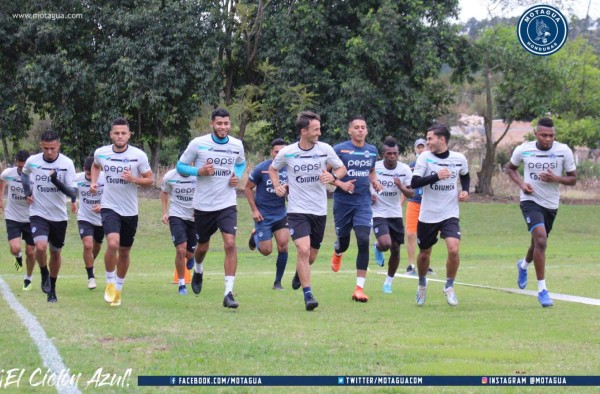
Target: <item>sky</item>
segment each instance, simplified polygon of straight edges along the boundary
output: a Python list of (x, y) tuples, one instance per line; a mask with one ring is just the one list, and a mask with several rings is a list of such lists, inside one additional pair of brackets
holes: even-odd
[[(489, 18), (488, 6), (491, 2), (488, 0), (460, 0), (460, 10), (459, 20), (464, 23), (471, 18), (480, 20)], [(557, 7), (568, 20), (573, 13), (581, 19), (585, 17), (589, 0), (576, 0), (574, 1), (563, 1), (565, 5)], [(553, 1), (541, 1), (537, 2), (531, 2), (530, 6), (512, 7), (510, 11), (504, 11), (497, 7), (492, 10), (492, 16), (520, 16), (524, 11), (533, 6), (539, 4), (548, 4), (552, 5)], [(591, 0), (590, 15), (593, 18), (600, 18), (600, 0)], [(570, 11), (569, 7), (573, 8)]]

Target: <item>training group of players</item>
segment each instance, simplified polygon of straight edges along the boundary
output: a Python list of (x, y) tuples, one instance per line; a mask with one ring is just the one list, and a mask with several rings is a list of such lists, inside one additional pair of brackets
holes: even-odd
[[(274, 237), (277, 250), (276, 274), (273, 289), (282, 290), (282, 280), (288, 257), (288, 239), (293, 239), (297, 252), (296, 271), (292, 281), (293, 290), (302, 288), (306, 310), (311, 311), (318, 307), (310, 282), (311, 265), (315, 262), (324, 236), (327, 214), (327, 184), (334, 185), (333, 208), (336, 236), (331, 261), (332, 271), (339, 271), (344, 253), (348, 248), (354, 231), (358, 252), (356, 258), (356, 285), (351, 298), (359, 302), (369, 301), (364, 289), (369, 262), (371, 229), (377, 239), (372, 251), (379, 266), (385, 266), (385, 252), (389, 251), (388, 274), (383, 285), (383, 293), (392, 293), (392, 282), (399, 264), (399, 252), (406, 236), (401, 206), (405, 198), (409, 200), (406, 231), (408, 241), (415, 240), (419, 249), (416, 264), (419, 282), (416, 294), (416, 305), (425, 305), (431, 251), (440, 236), (447, 247), (446, 280), (443, 293), (449, 306), (459, 305), (453, 284), (458, 270), (460, 240), (459, 201), (468, 201), (470, 182), (468, 164), (464, 154), (448, 150), (450, 131), (445, 125), (435, 124), (427, 130), (426, 138), (415, 141), (416, 160), (410, 167), (398, 161), (399, 152), (396, 140), (389, 136), (379, 150), (365, 141), (368, 133), (366, 120), (359, 116), (349, 119), (348, 140), (333, 147), (319, 140), (321, 128), (319, 115), (307, 111), (299, 114), (295, 124), (300, 140), (287, 146), (281, 138), (271, 142), (271, 159), (257, 165), (249, 175), (244, 189), (255, 223), (248, 245), (264, 255), (272, 254)], [(105, 238), (107, 243), (104, 258), (106, 274), (105, 301), (112, 306), (121, 306), (123, 286), (130, 262), (130, 253), (137, 230), (138, 208), (137, 186), (152, 186), (153, 176), (146, 153), (128, 144), (131, 135), (127, 119), (118, 118), (113, 121), (110, 132), (112, 144), (99, 148), (85, 161), (84, 172), (76, 174), (73, 162), (60, 152), (60, 136), (52, 131), (43, 133), (40, 140), (41, 153), (31, 156), (23, 150), (14, 155), (16, 166), (1, 172), (0, 191), (8, 190), (5, 218), (10, 250), (15, 257), (17, 270), (22, 266), (21, 238), (25, 241), (26, 271), (23, 290), (30, 290), (35, 261), (40, 266), (42, 292), (47, 294), (47, 302), (57, 302), (56, 289), (68, 219), (65, 195), (71, 198), (71, 212), (76, 213), (90, 289), (97, 288), (93, 265)], [(212, 235), (221, 230), (224, 247), (225, 288), (223, 307), (238, 308), (233, 291), (237, 265), (236, 239), (237, 223), (236, 188), (247, 167), (242, 141), (229, 135), (231, 126), (229, 112), (218, 108), (211, 115), (211, 133), (192, 140), (173, 169), (161, 181), (162, 221), (169, 226), (176, 252), (175, 262), (180, 294), (186, 295), (185, 270), (192, 270), (191, 287), (196, 295), (202, 291), (204, 262)], [(547, 240), (557, 213), (560, 194), (559, 185), (573, 185), (577, 182), (572, 149), (556, 140), (552, 119), (541, 118), (535, 130), (536, 141), (526, 142), (514, 149), (506, 174), (521, 188), (520, 207), (531, 235), (531, 244), (524, 258), (517, 262), (518, 287), (526, 288), (529, 263), (534, 262), (538, 285), (538, 300), (543, 307), (554, 305), (545, 284), (545, 252)], [(523, 177), (517, 172), (522, 163), (524, 167)]]

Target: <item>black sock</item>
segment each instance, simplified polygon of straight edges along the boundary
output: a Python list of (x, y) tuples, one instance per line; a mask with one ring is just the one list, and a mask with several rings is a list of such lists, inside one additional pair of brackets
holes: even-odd
[(88, 279), (94, 278), (94, 271), (93, 273), (94, 268), (93, 266), (91, 267), (87, 267), (85, 268), (88, 276)]
[(40, 267), (40, 272), (42, 277), (45, 278), (49, 275), (49, 271), (47, 266), (43, 267)]
[(51, 285), (51, 291), (54, 292), (55, 290), (57, 278), (50, 277)]

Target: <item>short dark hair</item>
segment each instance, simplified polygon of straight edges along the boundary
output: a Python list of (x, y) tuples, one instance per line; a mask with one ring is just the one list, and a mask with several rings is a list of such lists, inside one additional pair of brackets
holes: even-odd
[(20, 161), (24, 162), (29, 158), (30, 154), (27, 150), (20, 150), (15, 154), (14, 159), (16, 161)]
[(350, 127), (353, 121), (357, 120), (361, 120), (366, 122), (365, 118), (361, 115), (355, 115), (349, 120), (348, 124), (348, 127)]
[(538, 120), (538, 126), (553, 128), (554, 126), (553, 120), (551, 118), (545, 117)]
[(211, 114), (211, 121), (214, 121), (216, 117), (230, 117), (230, 115), (228, 111), (222, 108), (216, 108)]
[(94, 163), (94, 158), (93, 156), (89, 156), (85, 159), (84, 164), (84, 171), (91, 171), (93, 163)]
[(445, 124), (437, 123), (428, 128), (426, 132), (432, 132), (438, 137), (444, 137), (447, 144), (449, 142), (451, 134), (448, 128)]
[(111, 127), (113, 126), (120, 125), (124, 125), (128, 127), (129, 129), (129, 123), (127, 119), (123, 117), (118, 117), (113, 120)]
[(298, 133), (303, 129), (306, 129), (309, 125), (312, 120), (316, 120), (320, 121), (321, 119), (319, 115), (313, 112), (309, 111), (302, 111), (298, 116), (296, 120), (296, 129)]
[(41, 141), (45, 142), (60, 141), (60, 137), (58, 133), (54, 131), (50, 130), (48, 131), (43, 132), (40, 138)]
[(271, 143), (271, 148), (276, 147), (274, 146), (286, 145), (285, 141), (281, 138), (275, 138)]
[(389, 136), (385, 138), (382, 144), (382, 150), (383, 152), (386, 148), (390, 148), (397, 147), (397, 142), (395, 138), (390, 136)]

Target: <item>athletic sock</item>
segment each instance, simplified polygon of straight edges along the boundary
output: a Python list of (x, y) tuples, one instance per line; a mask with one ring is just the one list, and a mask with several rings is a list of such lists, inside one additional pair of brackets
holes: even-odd
[(180, 286), (185, 285), (185, 278), (183, 279), (178, 279), (178, 285)]
[(393, 280), (393, 277), (387, 276), (385, 281), (385, 285), (391, 285)]
[(276, 266), (276, 273), (275, 282), (281, 282), (287, 263), (288, 257), (288, 252), (280, 252), (277, 257)]
[(25, 275), (24, 278), (24, 280), (26, 280), (31, 282), (32, 280), (32, 276)]
[(235, 276), (225, 276), (225, 294), (223, 295), (227, 295), (229, 292), (233, 292), (234, 283), (235, 279)]
[(419, 286), (424, 287), (428, 286), (427, 285), (426, 277), (424, 276), (419, 276)]
[(116, 276), (115, 271), (111, 271), (113, 272), (106, 272), (106, 282), (107, 284), (110, 283), (114, 284), (115, 282), (115, 278)]
[(340, 256), (341, 254), (342, 253), (338, 252), (340, 247), (339, 243), (339, 239), (335, 241), (334, 246), (334, 254), (335, 252), (336, 256)]
[(538, 292), (542, 292), (543, 290), (547, 290), (546, 285), (545, 279), (543, 280), (538, 280)]
[(445, 285), (445, 289), (450, 288), (448, 287), (453, 287), (454, 282), (454, 278), (447, 278), (446, 281)]
[(51, 285), (51, 291), (53, 291), (54, 293), (55, 290), (57, 278), (50, 277)]
[(49, 274), (49, 271), (47, 266), (43, 267), (40, 267), (40, 271), (42, 278), (46, 278)]
[(197, 273), (202, 274), (203, 272), (203, 262), (200, 263), (196, 262), (194, 266), (194, 271)]
[(87, 267), (85, 268), (87, 273), (88, 279), (94, 278), (94, 268), (93, 266), (91, 267)]
[(310, 286), (302, 289), (303, 291), (305, 300), (307, 300), (312, 294), (311, 288)]
[(362, 277), (357, 277), (356, 280), (356, 285), (359, 287), (364, 289), (365, 282), (366, 278)]
[(122, 289), (124, 284), (125, 278), (121, 278), (117, 276), (116, 275), (115, 288), (116, 290), (121, 291)]
[(527, 269), (530, 263), (531, 265), (531, 262), (529, 262), (525, 259), (527, 258), (523, 258), (523, 259), (520, 264), (520, 268), (523, 269)]

